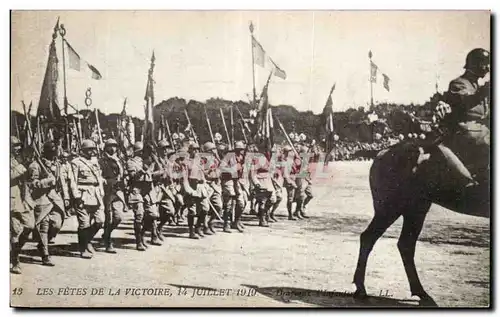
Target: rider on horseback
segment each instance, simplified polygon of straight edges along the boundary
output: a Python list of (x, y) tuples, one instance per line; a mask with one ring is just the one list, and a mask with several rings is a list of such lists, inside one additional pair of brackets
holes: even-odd
[(460, 175), (467, 187), (475, 184), (486, 175), (489, 168), (490, 144), (489, 113), (489, 101), (490, 89), (489, 82), (482, 86), (478, 85), (478, 79), (486, 76), (490, 69), (490, 53), (484, 49), (476, 48), (469, 52), (466, 58), (465, 71), (461, 76), (451, 81), (448, 90), (444, 95), (444, 100), (440, 101), (436, 109), (436, 115), (440, 120), (440, 127), (443, 134), (442, 142), (439, 146), (450, 167)]

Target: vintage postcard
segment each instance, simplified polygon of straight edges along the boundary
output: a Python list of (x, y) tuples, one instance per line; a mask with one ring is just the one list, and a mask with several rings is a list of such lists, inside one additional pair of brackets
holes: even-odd
[(491, 306), (490, 224), (490, 11), (15, 11), (11, 11), (10, 191), (10, 302), (12, 307), (407, 307), (466, 307), (487, 308)]

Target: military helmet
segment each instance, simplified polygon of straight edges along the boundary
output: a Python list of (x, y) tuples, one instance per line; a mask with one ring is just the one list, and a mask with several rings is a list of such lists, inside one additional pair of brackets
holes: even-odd
[(63, 151), (61, 155), (63, 158), (69, 158), (70, 157), (70, 153), (66, 151)]
[(10, 140), (11, 146), (20, 145), (21, 145), (21, 141), (15, 136), (11, 136)]
[(241, 141), (236, 141), (235, 144), (234, 149), (237, 150), (244, 150), (245, 148), (245, 146), (243, 142)]
[(203, 146), (203, 151), (207, 152), (211, 150), (216, 149), (216, 147), (214, 143), (209, 141), (209, 142), (204, 143)]
[(227, 148), (225, 144), (221, 143), (217, 145), (217, 150), (221, 152), (227, 151), (226, 150)]
[(158, 144), (158, 148), (165, 148), (170, 146), (169, 142), (167, 140), (163, 139), (161, 140), (160, 140)]
[(300, 149), (300, 153), (306, 153), (310, 150), (309, 149), (308, 147), (304, 145), (305, 146), (301, 146)]
[(104, 144), (105, 147), (116, 146), (117, 148), (118, 144), (117, 141), (111, 138), (107, 140), (106, 140)]
[(82, 141), (81, 148), (83, 150), (92, 149), (96, 149), (96, 145), (94, 141), (87, 139)]
[(475, 48), (468, 53), (466, 59), (466, 63), (464, 67), (465, 69), (474, 70), (478, 69), (482, 67), (487, 66), (490, 64), (490, 54), (487, 50), (480, 48)]
[(55, 151), (56, 149), (56, 144), (52, 141), (48, 141), (44, 143), (43, 148), (43, 152), (51, 151)]
[(133, 147), (134, 151), (135, 152), (133, 153), (138, 152), (142, 151), (144, 147), (142, 142), (138, 141), (136, 142), (135, 142)]
[(285, 152), (289, 152), (293, 150), (292, 149), (290, 145), (286, 145), (283, 147), (283, 151)]
[(179, 136), (177, 133), (173, 133), (172, 135), (172, 139), (175, 140), (176, 140), (180, 137)]
[(195, 142), (193, 142), (189, 144), (189, 150), (198, 149), (199, 151), (200, 147), (199, 144)]

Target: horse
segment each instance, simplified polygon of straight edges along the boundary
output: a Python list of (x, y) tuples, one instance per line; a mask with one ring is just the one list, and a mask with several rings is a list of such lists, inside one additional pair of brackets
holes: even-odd
[(490, 208), (489, 171), (486, 177), (476, 186), (457, 188), (458, 176), (447, 166), (443, 154), (436, 145), (424, 145), (419, 141), (405, 141), (397, 144), (380, 152), (374, 160), (370, 169), (369, 179), (374, 209), (374, 217), (366, 229), (360, 236), (360, 246), (358, 259), (353, 281), (356, 287), (353, 297), (362, 298), (367, 296), (364, 284), (368, 257), (375, 243), (392, 224), (401, 216), (403, 217), (403, 227), (397, 244), (404, 266), (412, 295), (420, 297), (420, 305), (431, 306), (437, 306), (436, 302), (424, 289), (419, 279), (414, 260), (416, 243), (423, 226), (426, 215), (433, 203), (459, 213), (489, 218)]

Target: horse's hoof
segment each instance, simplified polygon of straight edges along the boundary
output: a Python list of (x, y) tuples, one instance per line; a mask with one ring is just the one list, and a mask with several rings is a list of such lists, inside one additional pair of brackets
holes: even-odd
[(353, 297), (356, 299), (365, 299), (367, 296), (366, 290), (364, 289), (355, 289), (357, 290), (353, 293)]
[(416, 295), (420, 298), (419, 305), (419, 306), (428, 307), (438, 307), (437, 303), (434, 301), (432, 297), (427, 294), (422, 294), (424, 295)]

